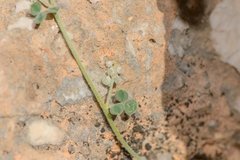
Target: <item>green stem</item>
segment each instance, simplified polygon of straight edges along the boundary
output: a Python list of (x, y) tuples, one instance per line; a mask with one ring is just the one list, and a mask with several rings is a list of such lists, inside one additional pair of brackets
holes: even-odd
[(106, 103), (106, 107), (109, 108), (109, 102), (111, 95), (113, 87), (114, 81), (113, 77), (112, 76), (110, 86), (108, 94)]
[[(142, 160), (141, 159), (131, 148), (124, 140), (116, 127), (113, 120), (112, 120), (111, 116), (102, 99), (94, 86), (87, 73), (78, 56), (76, 51), (71, 42), (63, 25), (58, 13), (54, 13), (55, 18), (62, 33), (73, 55), (87, 82), (95, 96), (103, 111), (113, 131), (121, 143), (130, 154), (138, 160)], [(54, 2), (55, 1), (51, 0), (51, 4), (54, 4)], [(41, 1), (43, 0), (39, 0)]]
[[(47, 2), (46, 0), (40, 0), (44, 5), (50, 8), (54, 6), (54, 4), (52, 4), (52, 5)], [(51, 3), (52, 3), (52, 2), (51, 1)]]

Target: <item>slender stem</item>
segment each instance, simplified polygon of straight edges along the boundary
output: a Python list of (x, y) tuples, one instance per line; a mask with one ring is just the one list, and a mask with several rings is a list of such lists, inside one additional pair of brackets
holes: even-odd
[(106, 107), (109, 108), (109, 102), (111, 95), (113, 87), (114, 82), (114, 78), (112, 76), (110, 86), (108, 94), (106, 103)]
[(54, 6), (52, 3), (52, 5), (50, 4), (45, 0), (40, 0), (40, 2), (41, 2), (46, 6), (50, 8)]
[(50, 0), (51, 5), (55, 6), (55, 4), (54, 0)]
[[(106, 107), (102, 99), (94, 86), (87, 73), (79, 58), (76, 51), (71, 42), (63, 25), (58, 13), (54, 13), (55, 18), (64, 37), (73, 55), (87, 82), (96, 98), (102, 109), (113, 131), (121, 143), (130, 154), (138, 160), (142, 160), (141, 159), (131, 148), (124, 140), (116, 127), (107, 108)], [(52, 5), (53, 4), (53, 0), (51, 0)]]

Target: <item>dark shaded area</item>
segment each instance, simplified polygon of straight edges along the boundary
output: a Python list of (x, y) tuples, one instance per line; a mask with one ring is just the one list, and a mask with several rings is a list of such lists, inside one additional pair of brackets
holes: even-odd
[(213, 159), (209, 158), (204, 154), (199, 154), (195, 155), (195, 156), (190, 159), (192, 160), (211, 160)]
[(203, 0), (176, 0), (179, 10), (179, 14), (182, 19), (186, 21), (190, 24), (193, 25), (197, 25), (201, 22), (204, 15), (205, 7), (205, 1)]
[[(157, 0), (158, 9), (164, 14), (164, 18), (163, 22), (166, 30), (165, 38), (166, 42), (165, 47), (166, 49), (164, 53), (165, 61), (165, 75), (164, 80), (161, 86), (162, 96), (162, 104), (164, 108), (166, 121), (167, 121), (166, 127), (176, 134), (177, 138), (184, 142), (187, 149), (187, 155), (186, 159), (191, 160), (219, 160), (224, 159), (222, 155), (216, 152), (214, 158), (206, 156), (207, 155), (201, 153), (202, 146), (200, 142), (205, 141), (207, 138), (201, 134), (213, 132), (218, 127), (218, 123), (216, 120), (209, 128), (207, 121), (203, 121), (212, 116), (212, 109), (211, 104), (205, 102), (205, 98), (212, 102), (216, 94), (211, 91), (208, 73), (211, 66), (207, 63), (215, 60), (215, 52), (212, 47), (211, 42), (206, 35), (210, 35), (209, 24), (202, 21), (205, 15), (205, 5), (204, 0), (172, 0), (168, 1), (164, 0)], [(184, 31), (172, 30), (172, 26), (177, 14), (184, 20), (189, 23), (190, 27)], [(178, 54), (170, 56), (168, 49), (169, 44), (176, 45), (176, 53), (181, 46), (184, 51), (182, 58)], [(204, 95), (196, 94), (194, 84), (199, 84), (200, 82), (204, 82), (202, 87), (205, 92)], [(219, 69), (215, 65), (215, 68), (211, 68), (211, 73)], [(201, 74), (195, 72), (195, 69), (203, 71)], [(201, 105), (201, 109), (194, 107), (197, 104)], [(200, 103), (199, 99), (203, 99), (202, 103)]]

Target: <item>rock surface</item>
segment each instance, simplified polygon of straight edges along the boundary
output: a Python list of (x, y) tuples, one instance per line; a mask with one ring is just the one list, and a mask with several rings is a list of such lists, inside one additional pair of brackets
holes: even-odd
[[(121, 83), (113, 87), (113, 95), (119, 88), (128, 91), (130, 99), (135, 99), (138, 103), (138, 111), (131, 116), (122, 115), (116, 118), (115, 122), (123, 137), (133, 150), (140, 155), (143, 160), (160, 160), (211, 159), (216, 160), (227, 159), (231, 160), (240, 159), (239, 148), (239, 98), (240, 77), (238, 72), (227, 64), (222, 62), (212, 46), (212, 42), (209, 38), (211, 30), (208, 20), (210, 12), (220, 0), (209, 1), (205, 13), (198, 26), (190, 25), (182, 20), (177, 14), (178, 9), (174, 1), (160, 0), (135, 1), (93, 0), (56, 0), (56, 4), (60, 6), (59, 14), (70, 38), (85, 68), (101, 96), (105, 101), (108, 88), (101, 84), (101, 79), (106, 73), (105, 60), (113, 60), (120, 64), (124, 70)], [(50, 14), (41, 25), (35, 26), (27, 8), (32, 3), (28, 0), (14, 1), (10, 0), (6, 4), (4, 1), (0, 2), (0, 134), (0, 159), (56, 159), (105, 160), (109, 159), (130, 160), (129, 154), (123, 149), (110, 128), (103, 114), (99, 105), (89, 89), (76, 62), (70, 52), (56, 22)]]

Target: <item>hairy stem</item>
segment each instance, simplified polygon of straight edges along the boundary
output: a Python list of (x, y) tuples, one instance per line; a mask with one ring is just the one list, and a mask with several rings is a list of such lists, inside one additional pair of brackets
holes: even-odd
[[(44, 5), (50, 8), (54, 6), (54, 3), (50, 2), (52, 3), (50, 4), (45, 0), (40, 0)], [(51, 6), (51, 4), (52, 4), (52, 5)]]
[[(93, 93), (102, 109), (113, 131), (121, 143), (130, 154), (138, 160), (142, 160), (141, 159), (131, 148), (124, 140), (116, 127), (112, 119), (107, 107), (105, 105), (102, 99), (96, 89), (92, 82), (79, 58), (76, 51), (71, 42), (63, 25), (58, 13), (54, 13), (54, 16), (63, 35), (67, 43), (67, 44), (71, 51), (75, 59), (85, 78)], [(54, 4), (54, 0), (51, 0), (51, 4), (53, 5)], [(39, 0), (43, 3), (43, 0)], [(50, 7), (52, 7), (51, 5)]]

